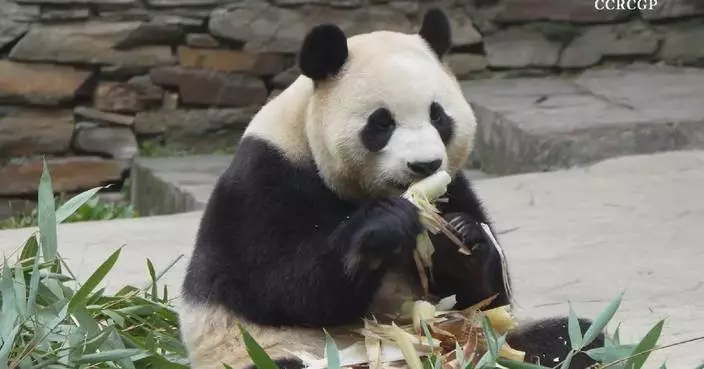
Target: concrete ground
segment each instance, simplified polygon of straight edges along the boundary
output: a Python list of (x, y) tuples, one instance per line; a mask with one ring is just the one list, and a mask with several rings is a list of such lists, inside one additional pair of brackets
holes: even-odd
[[(616, 320), (622, 321), (623, 340), (633, 341), (638, 339), (661, 318), (667, 318), (661, 345), (704, 335), (704, 275), (702, 271), (704, 228), (704, 151), (685, 151), (611, 159), (589, 167), (556, 172), (527, 174), (478, 180), (476, 185), (500, 231), (506, 231), (500, 238), (511, 264), (519, 316), (528, 319), (567, 313), (570, 300), (579, 316), (594, 317), (619, 291), (627, 292)], [(59, 231), (59, 248), (81, 279), (117, 248), (124, 245), (122, 256), (107, 283), (114, 288), (125, 283), (141, 285), (148, 281), (145, 259), (150, 258), (159, 270), (180, 255), (186, 255), (164, 279), (175, 295), (182, 276), (198, 224), (200, 212), (136, 219), (61, 225)], [(691, 369), (704, 362), (704, 340), (653, 353), (648, 368), (657, 368), (664, 359), (670, 368)], [(28, 229), (0, 231), (0, 252), (8, 254), (32, 232)]]

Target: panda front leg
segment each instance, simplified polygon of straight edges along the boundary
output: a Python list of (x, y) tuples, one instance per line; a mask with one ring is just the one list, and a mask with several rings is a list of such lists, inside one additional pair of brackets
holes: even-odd
[(460, 309), (468, 307), (496, 295), (488, 308), (509, 304), (510, 280), (504, 278), (504, 272), (508, 274), (503, 265), (501, 255), (485, 235), (480, 224), (485, 223), (491, 230), (491, 223), (481, 203), (463, 174), (459, 171), (448, 186), (445, 202), (439, 202), (437, 206), (445, 220), (450, 224), (459, 240), (473, 250), (471, 255), (459, 254), (457, 245), (441, 234), (431, 236), (435, 249), (433, 257), (433, 282), (431, 286), (435, 295), (444, 297), (455, 294), (457, 300), (456, 308)]
[[(438, 205), (445, 219), (449, 222), (459, 239), (472, 250), (472, 255), (466, 256), (458, 253), (457, 246), (446, 237), (441, 235), (432, 236), (435, 252), (433, 259), (433, 292), (439, 296), (443, 297), (455, 294), (457, 299), (456, 309), (466, 308), (492, 296), (497, 296), (487, 308), (511, 304), (510, 279), (502, 277), (505, 272), (508, 276), (507, 264), (502, 261), (502, 256), (483, 232), (480, 223), (492, 226), (484, 209), (465, 176), (459, 173), (448, 187), (447, 195), (448, 202)], [(520, 323), (517, 329), (508, 333), (506, 340), (513, 348), (526, 352), (526, 361), (543, 364), (551, 367), (565, 360), (570, 351), (567, 317), (558, 317)], [(597, 362), (581, 352), (572, 359), (570, 369), (584, 369)], [(601, 335), (584, 350), (603, 346), (605, 338)], [(592, 322), (587, 319), (578, 319), (582, 332), (586, 331)]]

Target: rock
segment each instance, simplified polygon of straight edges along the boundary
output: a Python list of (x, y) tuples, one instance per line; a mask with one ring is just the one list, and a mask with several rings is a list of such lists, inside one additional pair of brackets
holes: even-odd
[[(121, 181), (122, 173), (121, 164), (115, 160), (106, 160), (96, 157), (71, 157), (65, 158), (48, 159), (47, 164), (51, 174), (53, 191), (57, 193), (74, 192)], [(33, 160), (28, 162), (10, 163), (0, 168), (0, 196), (35, 195), (43, 168), (42, 160)]]
[(0, 103), (11, 103), (55, 106), (72, 102), (80, 88), (90, 76), (91, 72), (82, 70), (69, 66), (63, 66), (46, 64), (23, 63), (6, 60), (0, 60)]
[(180, 26), (189, 29), (194, 30), (198, 30), (202, 28), (206, 22), (205, 18), (178, 15), (168, 14), (160, 14), (156, 11), (150, 12), (152, 15), (152, 20), (168, 24), (172, 24)]
[(28, 28), (26, 24), (14, 22), (4, 18), (0, 18), (0, 51), (7, 45), (12, 43), (18, 39), (27, 32)]
[(105, 127), (97, 125), (92, 125), (82, 124), (76, 131), (72, 146), (77, 150), (85, 153), (107, 155), (115, 159), (130, 160), (138, 153), (138, 144), (135, 135), (131, 129), (127, 127)]
[(99, 9), (98, 12), (101, 20), (108, 22), (142, 21), (148, 21), (152, 18), (148, 10), (143, 8), (112, 9), (111, 8), (103, 10)]
[(208, 34), (204, 33), (192, 33), (186, 35), (186, 45), (196, 48), (216, 48), (220, 45), (219, 41), (212, 36)]
[(163, 93), (163, 89), (153, 84), (149, 76), (145, 74), (146, 75), (132, 77), (128, 81), (128, 85), (135, 89), (138, 95), (140, 100), (146, 103), (153, 103), (161, 101)]
[(211, 69), (230, 72), (246, 72), (252, 70), (256, 61), (256, 57), (249, 53), (240, 50), (208, 49), (193, 48), (185, 46), (179, 46), (177, 50), (177, 56), (179, 64), (183, 67), (190, 68)]
[(153, 21), (146, 23), (142, 23), (116, 44), (114, 46), (115, 49), (124, 50), (142, 46), (161, 45), (175, 45), (182, 40), (184, 33), (183, 29), (179, 25), (168, 23), (164, 21)]
[(237, 107), (261, 104), (266, 101), (267, 90), (263, 81), (253, 76), (238, 74), (233, 74), (211, 70), (187, 69), (179, 67), (159, 67), (151, 70), (149, 76), (155, 85), (178, 87), (180, 93), (181, 101), (186, 104), (213, 106), (224, 106)]
[[(294, 23), (301, 24), (304, 19), (298, 12), (290, 9), (280, 8), (261, 3), (256, 3), (251, 6), (244, 7), (220, 8), (213, 11), (208, 25), (210, 33), (215, 36), (243, 43), (256, 44), (265, 49), (268, 43), (272, 43), (277, 39), (277, 30)], [(280, 49), (270, 51), (295, 52), (304, 35), (300, 35), (300, 29), (287, 29), (288, 38), (292, 40), (292, 44), (282, 50)]]
[(274, 89), (276, 90), (272, 90), (272, 91), (269, 95), (267, 101), (271, 101), (272, 100), (280, 94), (280, 93), (284, 91), (281, 89)]
[[(24, 22), (33, 22), (39, 20), (40, 10), (38, 5), (33, 5), (19, 4), (11, 0), (0, 0), (0, 29), (2, 29), (2, 24), (6, 22), (11, 24), (13, 22), (21, 23)], [(2, 35), (1, 30), (0, 35)]]
[(470, 18), (464, 11), (458, 10), (449, 13), (452, 30), (452, 34), (453, 46), (458, 47), (472, 45), (481, 43), (482, 39), (481, 35), (474, 26)]
[(550, 67), (555, 66), (558, 60), (561, 47), (559, 43), (548, 40), (541, 32), (526, 28), (511, 28), (485, 38), (485, 47), (489, 65), (496, 68), (516, 68), (539, 67)]
[[(336, 10), (331, 14), (331, 18), (335, 24), (339, 24), (348, 36), (379, 30), (387, 30), (408, 33), (415, 32), (417, 27), (405, 16), (387, 6), (376, 5), (350, 11), (342, 10)], [(316, 24), (326, 22), (328, 14), (319, 14), (320, 20), (315, 16), (309, 16), (311, 24)], [(307, 33), (307, 28), (303, 34)], [(459, 32), (458, 35), (463, 36)]]
[(131, 126), (134, 122), (134, 118), (130, 116), (100, 111), (92, 108), (83, 106), (78, 107), (74, 108), (74, 114), (86, 120), (118, 125), (127, 126)]
[(14, 0), (18, 3), (31, 4), (44, 4), (69, 6), (82, 5), (97, 5), (95, 6), (104, 5), (114, 5), (125, 6), (137, 4), (137, 0)]
[(162, 110), (174, 110), (178, 108), (179, 104), (179, 97), (178, 93), (177, 93), (166, 91), (162, 99)]
[(464, 53), (454, 53), (446, 56), (445, 61), (457, 78), (462, 79), (470, 76), (475, 72), (481, 71), (486, 69), (488, 64), (485, 56), (481, 55)]
[(188, 18), (193, 20), (197, 20), (201, 21), (207, 19), (210, 15), (213, 9), (210, 5), (205, 7), (193, 7), (171, 8), (162, 8), (152, 9), (151, 13), (155, 15), (155, 19), (167, 19), (170, 17), (179, 17)]
[(181, 137), (185, 135), (200, 135), (224, 129), (244, 129), (259, 108), (259, 105), (254, 107), (214, 109), (166, 110), (152, 111), (138, 113), (135, 122), (135, 131), (141, 135), (149, 135), (166, 134), (170, 137)]
[(632, 15), (634, 11), (630, 10), (597, 10), (594, 1), (574, 0), (503, 0), (501, 3), (502, 11), (497, 14), (495, 21), (499, 23), (520, 23), (540, 21), (549, 21), (579, 23), (600, 23), (615, 22), (623, 20)]
[(287, 87), (291, 84), (300, 76), (300, 72), (298, 68), (294, 66), (280, 73), (273, 78), (272, 78), (271, 82), (274, 88), (283, 89)]
[(294, 9), (282, 8), (263, 3), (257, 3), (247, 7), (220, 8), (213, 11), (209, 21), (209, 29), (211, 34), (245, 44), (244, 49), (255, 53), (263, 51), (276, 52), (295, 54), (298, 50), (303, 39), (313, 24), (332, 23), (338, 25), (349, 36), (370, 31), (383, 29), (406, 32), (414, 31), (414, 27), (403, 14), (389, 7), (376, 5), (350, 10), (330, 8), (323, 12), (316, 12), (314, 8), (298, 8)]
[(17, 156), (26, 156), (61, 153), (68, 150), (74, 129), (73, 113), (69, 110), (50, 110), (26, 108), (0, 107), (0, 158), (5, 158)]
[(153, 7), (177, 7), (200, 6), (213, 6), (217, 4), (219, 0), (147, 0), (146, 2)]
[(256, 60), (250, 72), (252, 74), (263, 76), (272, 76), (284, 71), (293, 65), (295, 65), (295, 58), (290, 55), (279, 53), (265, 52), (261, 52), (256, 55)]
[(81, 20), (86, 19), (90, 17), (90, 9), (86, 7), (78, 7), (66, 8), (50, 6), (43, 6), (41, 9), (41, 13), (40, 18), (45, 21), (64, 21)]
[(358, 8), (362, 6), (363, 4), (363, 0), (328, 0), (328, 5), (334, 8), (349, 9)]
[(246, 51), (236, 50), (194, 48), (186, 46), (179, 46), (177, 53), (178, 60), (180, 65), (187, 68), (211, 69), (229, 72), (244, 72), (257, 75), (266, 76), (274, 75), (281, 72), (294, 63), (293, 59), (288, 55), (270, 52), (251, 53)]
[(32, 29), (17, 43), (10, 53), (10, 58), (15, 60), (30, 61), (41, 61), (63, 63), (114, 65), (124, 67), (148, 67), (175, 63), (169, 46), (148, 46), (140, 47), (129, 50), (116, 50), (115, 47), (128, 38), (142, 24), (138, 22), (102, 23), (92, 22), (78, 25), (68, 25), (46, 26)]
[(147, 76), (141, 78), (137, 77), (133, 78), (130, 82), (112, 82), (106, 81), (100, 82), (95, 91), (94, 100), (94, 104), (95, 108), (102, 111), (122, 113), (134, 113), (145, 110), (150, 107), (158, 105), (162, 98), (163, 90), (159, 87), (152, 84)]
[(606, 25), (589, 27), (563, 50), (560, 59), (559, 66), (565, 68), (583, 68), (597, 64), (605, 56), (645, 56), (655, 54), (661, 38), (651, 29), (641, 23), (632, 23), (623, 25)]
[(388, 3), (388, 6), (393, 9), (401, 12), (407, 16), (416, 16), (420, 11), (420, 7), (418, 1), (406, 0), (393, 0)]
[(704, 50), (701, 46), (704, 39), (704, 27), (694, 25), (684, 28), (668, 30), (664, 38), (664, 42), (660, 52), (660, 58), (669, 64), (678, 65), (704, 66)]
[(133, 77), (147, 74), (151, 68), (144, 66), (101, 66), (100, 69), (100, 76), (105, 79), (116, 80), (126, 80)]
[(668, 0), (666, 1), (660, 0), (654, 8), (640, 11), (641, 16), (645, 19), (654, 21), (659, 20), (663, 20), (696, 16), (700, 16), (704, 15), (704, 3), (700, 0)]
[(32, 201), (23, 199), (11, 198), (0, 198), (0, 220), (4, 220), (12, 217), (30, 214), (37, 204)]

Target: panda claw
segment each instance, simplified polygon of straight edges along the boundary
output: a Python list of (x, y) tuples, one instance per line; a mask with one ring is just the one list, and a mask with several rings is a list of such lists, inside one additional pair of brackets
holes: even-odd
[(466, 215), (461, 213), (451, 213), (446, 215), (446, 219), (454, 232), (465, 245), (470, 246), (473, 251), (482, 244), (483, 238), (481, 232), (476, 227), (476, 223)]

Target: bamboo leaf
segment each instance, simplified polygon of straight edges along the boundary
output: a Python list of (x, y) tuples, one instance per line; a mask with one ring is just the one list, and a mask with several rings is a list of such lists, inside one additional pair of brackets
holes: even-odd
[(154, 267), (150, 259), (148, 257), (147, 260), (147, 265), (149, 273), (151, 280), (151, 298), (153, 301), (157, 301), (158, 299), (157, 283), (156, 274)]
[(570, 351), (562, 363), (563, 364), (559, 367), (562, 369), (569, 369), (571, 365), (571, 363), (575, 353), (575, 351)]
[(83, 355), (75, 361), (78, 364), (94, 363), (103, 362), (112, 362), (117, 361), (135, 356), (143, 353), (143, 351), (138, 349), (116, 349), (112, 350)]
[(43, 170), (38, 189), (38, 203), (37, 207), (38, 217), (38, 222), (40, 233), (40, 242), (45, 260), (52, 261), (57, 255), (57, 231), (54, 195), (49, 171), (47, 165), (46, 160), (43, 160)]
[(72, 215), (84, 204), (94, 197), (99, 191), (106, 187), (96, 187), (85, 191), (73, 197), (62, 205), (56, 210), (56, 223), (60, 224)]
[(572, 349), (576, 351), (580, 350), (583, 346), (582, 345), (583, 338), (580, 325), (577, 317), (570, 303), (569, 310), (568, 329), (570, 341)]
[(238, 324), (239, 329), (241, 333), (244, 343), (249, 356), (255, 365), (259, 369), (278, 369), (278, 367), (265, 351), (263, 349), (253, 338), (245, 328)]
[(603, 331), (606, 326), (614, 316), (620, 305), (624, 293), (622, 292), (610, 302), (606, 308), (600, 313), (588, 329), (583, 338), (582, 347), (585, 347), (592, 343)]
[(497, 363), (509, 369), (546, 369), (547, 367), (542, 366), (534, 364), (527, 362), (521, 362), (513, 360), (498, 358)]
[(328, 369), (340, 369), (340, 361), (339, 352), (337, 347), (334, 341), (327, 331), (328, 330), (324, 330), (326, 338), (325, 350), (328, 364)]
[(499, 347), (495, 333), (492, 328), (488, 317), (484, 314), (482, 321), (482, 325), (489, 350), (492, 360), (495, 360), (498, 356)]
[(627, 361), (624, 367), (630, 369), (638, 369), (642, 368), (650, 354), (650, 350), (654, 348), (661, 334), (664, 323), (664, 320), (660, 320), (654, 327), (650, 329), (633, 351), (631, 358)]
[(41, 252), (36, 242), (35, 236), (32, 236), (35, 239), (34, 243), (37, 247), (32, 250), (34, 254), (33, 257), (34, 257), (31, 275), (29, 285), (29, 290), (27, 302), (27, 312), (32, 315), (36, 309), (36, 302), (39, 291), (39, 285), (40, 277), (39, 268)]
[(102, 282), (102, 281), (112, 268), (119, 257), (122, 248), (118, 249), (99, 266), (96, 270), (73, 296), (69, 303), (69, 311), (72, 311), (74, 307), (81, 303), (85, 302), (88, 296), (98, 284)]

